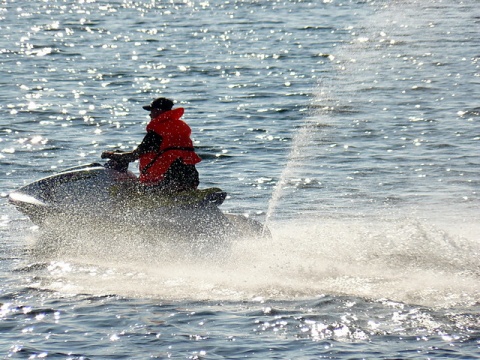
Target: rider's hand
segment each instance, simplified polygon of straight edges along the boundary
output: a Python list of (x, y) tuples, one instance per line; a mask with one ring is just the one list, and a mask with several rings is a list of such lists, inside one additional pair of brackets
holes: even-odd
[(113, 157), (114, 153), (115, 152), (109, 151), (104, 151), (103, 153), (102, 151), (101, 158), (104, 159), (106, 158), (111, 159)]

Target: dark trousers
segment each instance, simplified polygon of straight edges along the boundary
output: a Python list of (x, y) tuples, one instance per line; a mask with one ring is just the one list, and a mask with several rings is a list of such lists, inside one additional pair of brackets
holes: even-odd
[(165, 174), (164, 180), (158, 184), (158, 187), (166, 191), (171, 191), (175, 192), (177, 191), (192, 190), (197, 188), (199, 184), (199, 174), (196, 169), (195, 165), (187, 165), (180, 159), (175, 160)]

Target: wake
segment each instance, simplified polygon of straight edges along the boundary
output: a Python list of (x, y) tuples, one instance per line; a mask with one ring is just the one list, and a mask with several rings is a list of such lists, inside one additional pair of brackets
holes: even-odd
[(274, 223), (271, 239), (245, 239), (233, 242), (215, 252), (193, 257), (186, 249), (173, 248), (169, 251), (140, 241), (138, 237), (128, 235), (123, 238), (85, 238), (79, 252), (73, 248), (55, 256), (37, 253), (35, 263), (44, 265), (30, 268), (39, 277), (38, 287), (63, 293), (76, 294), (86, 293), (97, 295), (114, 294), (119, 296), (176, 300), (250, 301), (254, 299), (292, 300), (307, 299), (325, 295), (343, 295), (374, 300), (386, 299), (413, 304), (441, 307), (475, 304), (480, 294), (480, 268), (477, 260), (480, 253), (480, 246), (474, 234), (478, 231), (478, 224), (464, 222), (461, 233), (453, 224), (443, 223), (442, 228), (432, 220), (421, 220), (404, 216), (399, 218), (374, 216), (367, 217), (313, 218)]

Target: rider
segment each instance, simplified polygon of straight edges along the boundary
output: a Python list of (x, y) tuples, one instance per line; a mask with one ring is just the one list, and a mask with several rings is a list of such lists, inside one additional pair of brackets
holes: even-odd
[(195, 152), (191, 138), (191, 128), (180, 118), (185, 113), (183, 108), (172, 109), (173, 101), (163, 97), (155, 99), (150, 105), (142, 106), (145, 110), (150, 111), (151, 120), (146, 128), (147, 132), (141, 144), (131, 152), (118, 152), (106, 151), (102, 153), (101, 157), (110, 159), (119, 162), (131, 162), (139, 160), (140, 182), (146, 186), (172, 192), (195, 189), (199, 186), (199, 175), (195, 165), (202, 160)]

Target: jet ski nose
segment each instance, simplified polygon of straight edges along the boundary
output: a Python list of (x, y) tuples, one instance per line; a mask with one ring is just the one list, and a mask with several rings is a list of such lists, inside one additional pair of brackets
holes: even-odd
[(30, 195), (20, 192), (13, 192), (8, 195), (8, 198), (9, 202), (14, 203), (12, 204), (18, 205), (22, 204), (36, 206), (47, 206), (47, 204), (40, 200)]
[(46, 203), (29, 194), (20, 191), (16, 191), (9, 194), (8, 197), (9, 202), (13, 204), (19, 211), (26, 215), (37, 225), (42, 223), (49, 208), (51, 207)]

